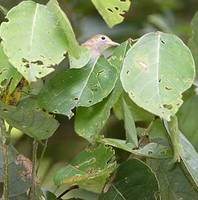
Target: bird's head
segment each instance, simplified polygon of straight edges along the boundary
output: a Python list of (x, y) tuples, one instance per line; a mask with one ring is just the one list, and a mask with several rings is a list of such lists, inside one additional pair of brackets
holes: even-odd
[(92, 50), (95, 50), (99, 52), (100, 53), (106, 49), (110, 47), (117, 46), (120, 44), (118, 43), (117, 43), (111, 40), (108, 36), (102, 34), (98, 34), (94, 36), (88, 40), (84, 43), (83, 42), (83, 46), (84, 46)]

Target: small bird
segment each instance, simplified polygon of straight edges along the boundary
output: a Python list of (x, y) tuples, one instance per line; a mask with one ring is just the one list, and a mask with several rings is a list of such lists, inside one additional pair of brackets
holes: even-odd
[(102, 34), (98, 34), (92, 37), (82, 44), (82, 46), (83, 46), (89, 49), (91, 54), (91, 59), (94, 59), (101, 55), (103, 51), (110, 47), (117, 46), (120, 44), (118, 43), (117, 43), (111, 40), (108, 36)]
[(117, 46), (120, 44), (111, 40), (108, 36), (102, 34), (98, 34), (92, 37), (82, 44), (82, 46), (81, 53), (79, 58), (74, 58), (76, 57), (69, 56), (70, 68), (81, 68), (87, 64), (87, 63), (91, 62), (91, 63), (96, 61), (97, 59), (104, 51), (105, 50), (110, 47)]

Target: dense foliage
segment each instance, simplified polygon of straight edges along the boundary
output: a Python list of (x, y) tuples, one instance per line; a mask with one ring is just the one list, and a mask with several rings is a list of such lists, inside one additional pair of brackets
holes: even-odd
[[(121, 42), (119, 46), (108, 49), (104, 54), (93, 59), (89, 50), (78, 42), (69, 19), (59, 4), (57, 0), (51, 0), (45, 4), (38, 3), (29, 0), (19, 3), (8, 11), (2, 6), (1, 9), (5, 17), (0, 26), (0, 90), (1, 94), (0, 105), (0, 128), (1, 132), (0, 175), (3, 191), (2, 196), (3, 200), (28, 199), (69, 199), (76, 198), (90, 200), (135, 199), (139, 200), (148, 199), (176, 200), (177, 199), (194, 200), (198, 199), (198, 136), (197, 114), (198, 98), (196, 92), (196, 69), (198, 65), (198, 14), (195, 14), (191, 24), (192, 34), (185, 44), (179, 37), (172, 33), (171, 28), (161, 16), (151, 16), (150, 20), (160, 31), (148, 31), (136, 39), (128, 38)], [(67, 163), (56, 165), (52, 173), (46, 173), (51, 185), (46, 184), (41, 180), (45, 175), (40, 176), (41, 171), (53, 163), (45, 161), (45, 149), (51, 147), (47, 140), (52, 138), (62, 122), (61, 116), (74, 121), (73, 126), (78, 137), (86, 140), (76, 156), (71, 156)], [(133, 13), (133, 6), (129, 0), (89, 0), (110, 28), (122, 22), (131, 5)], [(14, 144), (16, 131), (20, 132), (32, 141), (32, 156), (31, 160)], [(115, 121), (123, 122), (121, 126), (125, 131), (125, 135), (118, 135), (119, 130), (114, 129), (110, 126)], [(71, 142), (70, 151), (76, 151)], [(59, 145), (51, 149), (56, 152)], [(62, 151), (63, 157), (67, 152)]]

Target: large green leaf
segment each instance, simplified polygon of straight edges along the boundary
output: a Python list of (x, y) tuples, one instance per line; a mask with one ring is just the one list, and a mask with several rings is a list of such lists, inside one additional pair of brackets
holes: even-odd
[(18, 107), (6, 105), (2, 103), (0, 103), (0, 113), (1, 117), (7, 121), (11, 126), (16, 128), (20, 130), (31, 137), (36, 138), (34, 139), (40, 140), (45, 139), (51, 136), (55, 131), (58, 128), (59, 124), (53, 117), (46, 113), (42, 111), (24, 107)]
[(193, 96), (186, 101), (184, 103), (180, 109), (177, 115), (178, 117), (179, 127), (183, 133), (187, 138), (194, 146), (197, 151), (198, 151), (198, 125), (197, 121), (198, 117), (198, 113), (196, 108), (198, 108), (198, 96), (196, 95), (197, 96)]
[(8, 59), (3, 50), (2, 45), (0, 45), (0, 84), (2, 88), (7, 87), (11, 80), (11, 83), (9, 87), (9, 91), (11, 94), (16, 87), (22, 76), (21, 75), (9, 62)]
[(29, 82), (34, 81), (38, 78), (42, 78), (54, 70), (53, 66), (57, 64), (63, 60), (65, 52), (71, 47), (71, 53), (76, 55), (79, 49), (70, 25), (66, 17), (60, 9), (55, 1), (50, 3), (49, 8), (44, 5), (38, 4), (32, 1), (24, 1), (9, 11), (6, 17), (8, 20), (8, 22), (2, 22), (0, 29), (0, 35), (3, 41), (2, 42), (3, 48), (11, 63)]
[(198, 11), (194, 16), (191, 23), (192, 31), (192, 35), (189, 41), (189, 45), (195, 60), (196, 68), (197, 70), (198, 68)]
[(182, 170), (179, 166), (171, 166), (171, 160), (165, 159), (167, 160), (149, 160), (148, 163), (156, 174), (159, 181), (160, 188), (160, 192), (159, 195), (162, 200), (177, 200), (181, 199), (188, 200), (198, 200), (198, 194), (196, 190), (194, 189), (189, 181), (186, 177)]
[(131, 0), (120, 1), (122, 0), (91, 0), (92, 2), (95, 6), (103, 18), (110, 27), (114, 27), (113, 26), (122, 22), (124, 18), (124, 14), (129, 10), (131, 2), (129, 1)]
[(117, 72), (115, 68), (109, 64), (105, 58), (102, 57), (94, 63), (90, 63), (86, 66), (80, 69), (69, 69), (58, 73), (50, 80), (46, 84), (42, 89), (38, 98), (40, 105), (50, 112), (53, 112), (66, 115), (70, 117), (74, 114), (70, 111), (77, 106), (84, 106), (88, 107), (97, 103), (101, 101), (110, 93), (114, 86), (117, 78)]
[(145, 199), (150, 200), (154, 200), (158, 192), (158, 181), (152, 171), (146, 164), (139, 160), (134, 159), (132, 160), (128, 160), (121, 164), (117, 170), (116, 176), (112, 183), (107, 183), (111, 185), (108, 191), (101, 194), (99, 200), (108, 200), (112, 199), (117, 200), (141, 200)]
[[(112, 108), (120, 96), (123, 90), (119, 79), (118, 79), (114, 88), (114, 89), (110, 95), (105, 99), (101, 102), (95, 105), (88, 108), (82, 107), (78, 108), (77, 110), (75, 122), (75, 131), (81, 136), (90, 141), (93, 141), (98, 135), (104, 126), (110, 115), (111, 108)], [(110, 64), (116, 68), (119, 74), (120, 70), (122, 66), (123, 60), (127, 50), (128, 42), (125, 42), (116, 48), (112, 54), (111, 58), (109, 60)]]
[(84, 150), (72, 160), (70, 164), (69, 164), (65, 167), (59, 170), (56, 174), (54, 178), (54, 181), (56, 185), (63, 185), (61, 184), (72, 185), (77, 184), (82, 188), (93, 191), (94, 192), (100, 192), (102, 189), (107, 179), (116, 166), (116, 162), (114, 160), (114, 155), (115, 153), (112, 148), (106, 147), (103, 145), (99, 145), (98, 147)]
[(195, 71), (194, 61), (190, 51), (180, 39), (174, 35), (158, 32), (146, 34), (135, 43), (127, 53), (121, 73), (121, 80), (124, 88), (134, 102), (139, 106), (167, 120), (177, 112), (182, 103), (182, 93), (190, 87), (194, 81)]

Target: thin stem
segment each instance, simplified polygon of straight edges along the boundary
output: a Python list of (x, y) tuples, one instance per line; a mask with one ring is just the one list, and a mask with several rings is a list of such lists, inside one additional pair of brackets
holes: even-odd
[(3, 194), (2, 199), (5, 200), (9, 200), (9, 173), (8, 168), (9, 164), (8, 153), (7, 136), (8, 137), (7, 135), (5, 123), (3, 119), (0, 119), (0, 126), (2, 142), (2, 146), (3, 160)]
[(34, 139), (33, 144), (32, 159), (32, 185), (30, 193), (30, 200), (36, 200), (36, 178), (37, 180), (36, 176), (36, 172), (37, 166), (36, 168), (37, 162), (37, 156), (38, 144), (37, 140)]
[(42, 149), (41, 155), (39, 159), (36, 171), (36, 175), (37, 174), (42, 160), (46, 151), (48, 142), (48, 139), (47, 139), (44, 144), (43, 151)]

